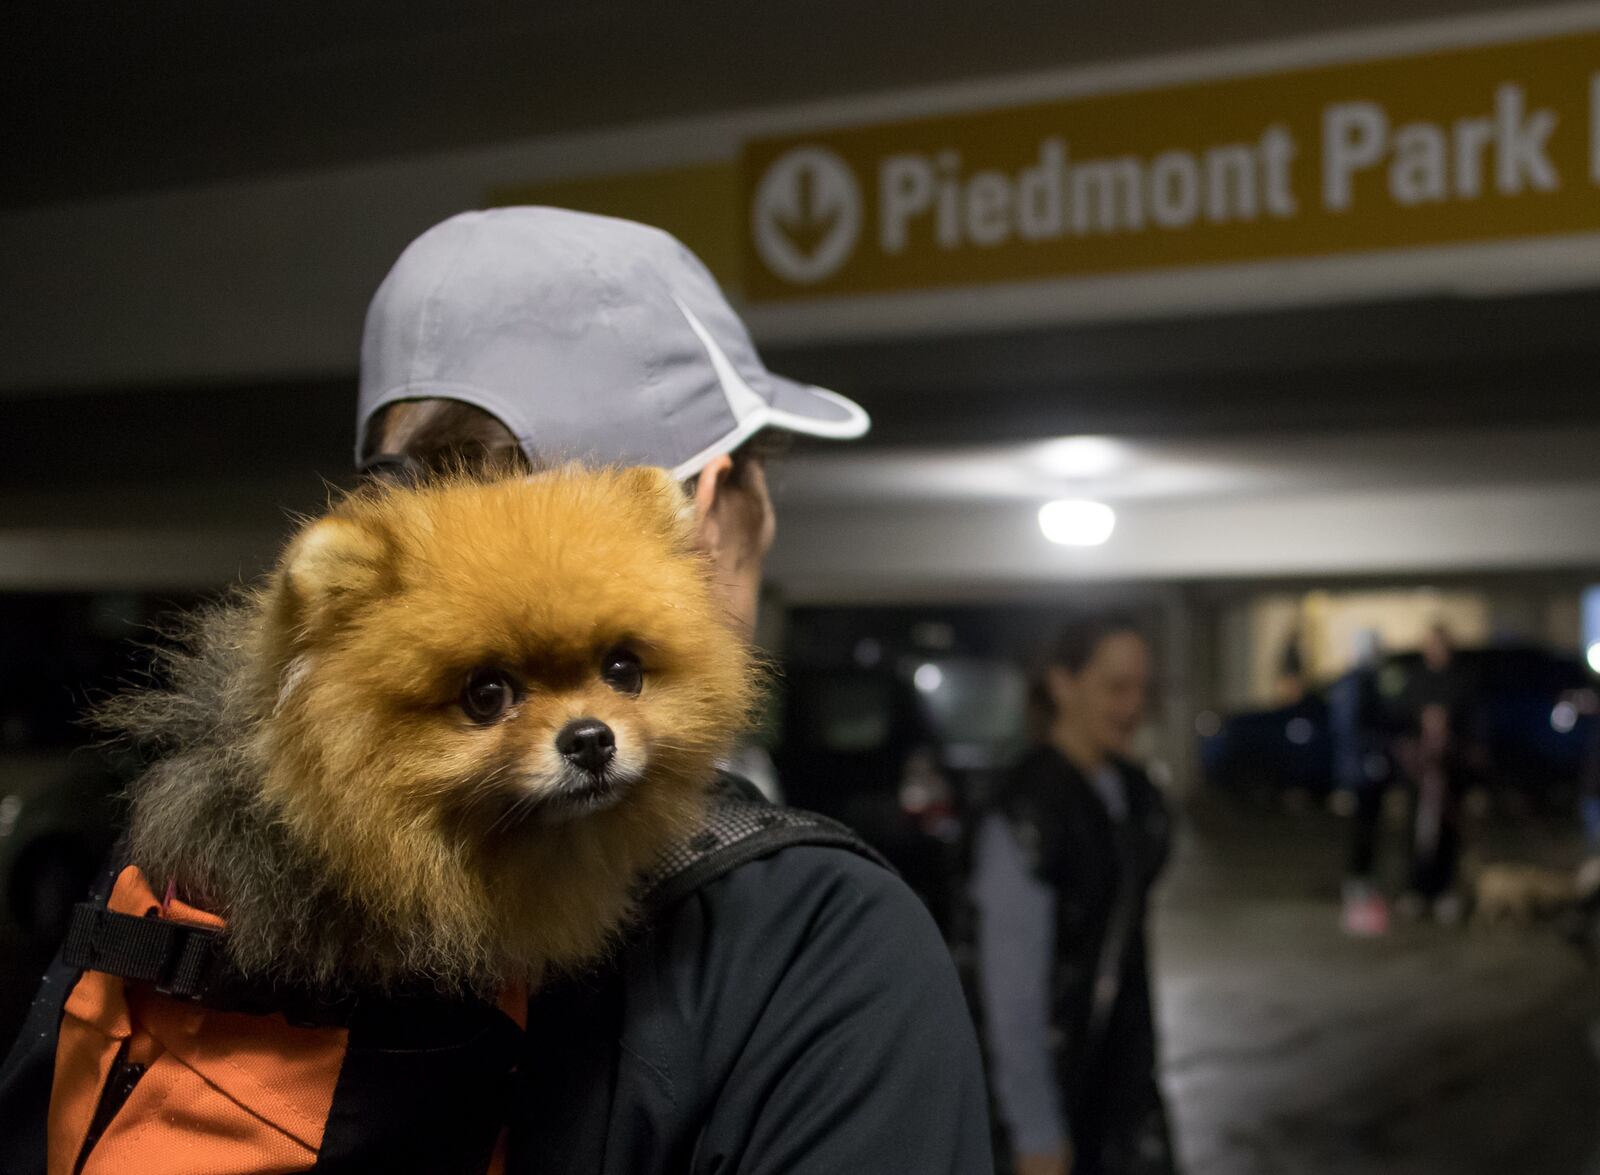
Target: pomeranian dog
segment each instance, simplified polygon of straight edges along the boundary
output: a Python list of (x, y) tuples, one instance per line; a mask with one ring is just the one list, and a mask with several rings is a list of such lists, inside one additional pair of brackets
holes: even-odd
[(633, 887), (667, 845), (693, 832), (717, 763), (747, 724), (757, 690), (752, 657), (720, 607), (706, 560), (695, 550), (687, 498), (665, 471), (565, 469), (511, 480), (451, 476), (417, 486), (379, 485), (356, 491), (297, 532), (264, 584), (190, 620), (177, 647), (163, 653), (165, 686), (115, 698), (100, 711), (100, 724), (149, 747), (154, 759), (132, 789), (131, 858), (150, 883), (226, 919), (226, 951), (241, 973), (324, 990), (390, 990), (416, 984), (483, 995), (597, 958), (627, 920)]

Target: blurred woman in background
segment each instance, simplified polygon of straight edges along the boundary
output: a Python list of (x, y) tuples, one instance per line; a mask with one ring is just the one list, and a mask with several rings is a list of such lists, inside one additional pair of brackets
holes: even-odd
[(1151, 672), (1150, 648), (1129, 617), (1103, 615), (1078, 618), (1062, 629), (1044, 676), (1052, 712), (1044, 740), (1015, 768), (977, 832), (972, 890), (978, 919), (980, 986), (996, 1101), (1009, 1136), (1006, 1145), (1018, 1175), (1166, 1175), (1175, 1169), (1157, 1071), (1157, 1049), (1149, 984), (1145, 924), (1148, 892), (1169, 855), (1169, 820), (1163, 800), (1145, 773), (1127, 758), (1144, 719)]

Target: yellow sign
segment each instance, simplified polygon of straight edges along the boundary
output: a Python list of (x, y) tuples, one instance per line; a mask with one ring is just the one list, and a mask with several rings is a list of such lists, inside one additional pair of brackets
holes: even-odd
[(768, 301), (1098, 274), (1600, 231), (1600, 32), (963, 114), (751, 142), (743, 152), (746, 296)]

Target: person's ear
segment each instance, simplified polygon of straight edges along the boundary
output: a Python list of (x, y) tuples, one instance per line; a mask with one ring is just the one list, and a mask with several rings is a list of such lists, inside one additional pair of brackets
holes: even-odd
[(732, 458), (725, 454), (714, 458), (700, 471), (694, 488), (693, 505), (697, 545), (714, 557), (723, 545), (725, 520), (718, 508), (720, 495), (733, 466)]

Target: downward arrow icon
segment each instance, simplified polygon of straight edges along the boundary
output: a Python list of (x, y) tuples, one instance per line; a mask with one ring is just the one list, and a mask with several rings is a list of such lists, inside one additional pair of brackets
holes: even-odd
[(862, 200), (859, 185), (850, 167), (835, 154), (821, 147), (803, 146), (790, 151), (766, 168), (753, 193), (752, 240), (768, 271), (784, 282), (807, 285), (830, 277), (848, 260), (861, 232)]
[(820, 247), (835, 231), (841, 221), (841, 211), (836, 202), (826, 208), (819, 207), (820, 184), (818, 175), (813, 169), (799, 171), (797, 178), (796, 198), (793, 211), (775, 212), (772, 219), (798, 253), (807, 257), (814, 256)]

